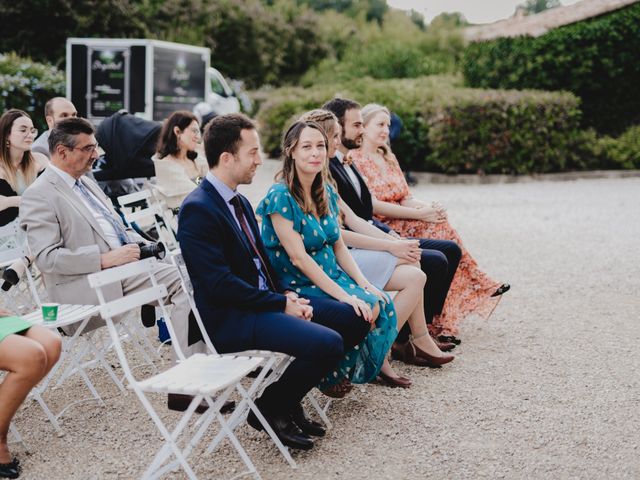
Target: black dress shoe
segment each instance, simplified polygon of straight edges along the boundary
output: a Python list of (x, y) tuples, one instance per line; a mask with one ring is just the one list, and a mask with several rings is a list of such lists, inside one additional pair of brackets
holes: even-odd
[(460, 345), (462, 341), (458, 338), (452, 335), (446, 336), (448, 335), (439, 335), (436, 340), (439, 342), (450, 343), (452, 343), (456, 345)]
[(141, 321), (144, 327), (148, 328), (153, 327), (156, 323), (156, 311), (154, 305), (141, 305)]
[(9, 463), (0, 464), (0, 478), (7, 478), (14, 479), (19, 477), (21, 472), (21, 467), (16, 457)]
[[(263, 414), (273, 430), (275, 434), (285, 446), (295, 449), (308, 450), (312, 449), (314, 444), (310, 437), (301, 431), (295, 423), (291, 420), (289, 415), (277, 414), (268, 416)], [(247, 417), (247, 423), (253, 428), (259, 431), (263, 431), (263, 426), (253, 412), (252, 410)]]
[(455, 343), (451, 342), (441, 342), (436, 339), (434, 339), (434, 343), (435, 342), (437, 347), (443, 352), (447, 352), (452, 350), (457, 346)]
[[(193, 398), (191, 395), (175, 394), (168, 394), (168, 403), (167, 405), (169, 410), (180, 411), (186, 411), (190, 404)], [(220, 410), (221, 413), (226, 414), (234, 411), (236, 405), (234, 401), (228, 401), (223, 404)], [(203, 399), (200, 404), (196, 408), (195, 413), (200, 414), (204, 413), (209, 407), (208, 403)]]
[(291, 414), (291, 418), (295, 424), (299, 427), (302, 432), (308, 435), (319, 437), (326, 435), (326, 430), (323, 425), (317, 422), (310, 418), (302, 406), (298, 405)]
[[(248, 374), (247, 373), (247, 377), (256, 379), (262, 372), (262, 367), (259, 367), (255, 369)], [(270, 368), (265, 376), (265, 378), (272, 374), (273, 372)]]
[(505, 293), (510, 290), (510, 285), (506, 283), (501, 284), (491, 296), (492, 297), (496, 297), (501, 295)]

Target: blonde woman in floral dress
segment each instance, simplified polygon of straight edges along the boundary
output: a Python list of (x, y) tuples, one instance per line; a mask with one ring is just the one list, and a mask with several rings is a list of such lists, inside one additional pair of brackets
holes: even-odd
[(510, 287), (494, 280), (481, 270), (474, 259), (463, 245), (461, 238), (448, 221), (446, 211), (437, 201), (428, 204), (417, 199), (412, 196), (397, 160), (388, 146), (390, 115), (389, 110), (383, 106), (375, 104), (368, 104), (362, 110), (365, 132), (361, 148), (351, 151), (351, 158), (364, 178), (373, 197), (373, 211), (376, 216), (403, 237), (451, 240), (457, 243), (462, 251), (462, 257), (448, 294), (442, 314), (435, 316), (431, 326), (433, 335), (444, 338), (458, 335), (460, 322), (470, 314), (475, 313), (486, 319), (492, 312), (501, 297)]

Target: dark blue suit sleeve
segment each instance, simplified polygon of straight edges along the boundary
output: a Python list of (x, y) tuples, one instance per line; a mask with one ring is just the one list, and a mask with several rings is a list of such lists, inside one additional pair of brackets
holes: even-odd
[(195, 289), (206, 296), (206, 301), (222, 305), (232, 306), (239, 309), (254, 311), (284, 311), (286, 304), (286, 299), (284, 295), (266, 290), (260, 290), (233, 273), (228, 261), (224, 254), (221, 222), (216, 221), (215, 214), (203, 204), (192, 202), (185, 202), (181, 208), (178, 235), (182, 253)]
[(372, 218), (373, 225), (377, 227), (379, 229), (386, 233), (390, 232), (392, 229), (386, 224), (374, 218), (373, 220)]

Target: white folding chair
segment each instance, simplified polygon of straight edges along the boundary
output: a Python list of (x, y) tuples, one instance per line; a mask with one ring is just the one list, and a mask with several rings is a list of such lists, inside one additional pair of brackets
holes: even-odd
[[(248, 391), (254, 399), (258, 397), (268, 385), (279, 379), (282, 374), (293, 360), (291, 356), (282, 353), (262, 350), (256, 351), (249, 351), (237, 352), (237, 354), (257, 354), (268, 359)], [(171, 253), (171, 258), (178, 271), (183, 290), (187, 293), (191, 308), (209, 353), (217, 353), (206, 330), (201, 316), (195, 303), (193, 286), (188, 273), (185, 262), (180, 250), (177, 250)], [(286, 448), (277, 437), (271, 437), (275, 444), (292, 468), (297, 468), (297, 465)], [(247, 410), (237, 409), (229, 420), (230, 425), (235, 428), (246, 419)], [(316, 410), (329, 429), (331, 424), (325, 413), (312, 395), (308, 394), (306, 398)], [(212, 451), (222, 439), (217, 436), (209, 446), (207, 452)]]
[[(68, 408), (87, 399), (83, 399), (72, 402), (64, 407), (59, 413), (54, 414), (43, 397), (52, 379), (60, 367), (68, 359), (71, 366), (75, 367), (95, 400), (104, 405), (93, 384), (73, 353), (74, 346), (80, 334), (91, 317), (98, 314), (98, 306), (72, 305), (61, 305), (59, 308), (58, 321), (44, 323), (42, 319), (41, 308), (42, 303), (32, 275), (24, 260), (27, 253), (25, 245), (17, 245), (17, 244), (0, 252), (0, 267), (15, 265), (21, 262), (24, 268), (24, 275), (26, 282), (24, 289), (30, 295), (30, 301), (36, 309), (29, 314), (23, 316), (24, 319), (35, 325), (42, 325), (55, 331), (60, 327), (76, 324), (80, 324), (74, 336), (65, 339), (63, 343), (63, 351), (59, 360), (45, 379), (32, 389), (29, 395), (36, 400), (58, 434), (62, 436), (63, 432), (58, 420)], [(0, 239), (16, 227), (10, 226), (10, 230), (3, 226), (0, 230)], [(22, 306), (11, 306), (14, 311), (22, 310)]]
[[(168, 250), (174, 250), (179, 246), (171, 227), (171, 223), (166, 214), (162, 203), (155, 198), (149, 190), (141, 190), (141, 191), (121, 196), (117, 199), (126, 220), (130, 223), (136, 222), (141, 227), (149, 226), (153, 225), (155, 227), (159, 240), (164, 243)], [(132, 209), (138, 203), (146, 204), (137, 210)], [(162, 220), (162, 224), (158, 221), (158, 217)]]
[[(240, 382), (249, 373), (264, 363), (264, 358), (257, 356), (229, 356), (196, 354), (186, 359), (176, 337), (171, 318), (163, 300), (167, 294), (166, 286), (158, 284), (153, 272), (156, 259), (151, 258), (89, 275), (89, 283), (95, 289), (100, 302), (100, 311), (107, 324), (115, 349), (128, 382), (163, 437), (164, 443), (145, 472), (142, 478), (156, 478), (180, 466), (191, 480), (197, 478), (187, 459), (213, 421), (217, 420), (224, 437), (229, 439), (250, 473), (257, 478), (261, 478), (255, 467), (220, 411), (225, 402), (235, 390), (243, 400), (242, 404), (252, 409), (263, 425), (269, 426)], [(113, 320), (116, 316), (154, 301), (158, 303), (167, 324), (179, 361), (176, 365), (160, 373), (139, 381), (133, 375)], [(147, 398), (146, 393), (175, 393), (195, 396), (173, 431), (168, 429)], [(109, 302), (105, 301), (102, 288), (135, 275), (147, 275), (151, 284), (148, 288)], [(197, 407), (204, 398), (210, 407), (204, 412), (192, 435), (187, 427)]]
[[(0, 267), (6, 267), (19, 265), (16, 271), (20, 272), (24, 271), (24, 275), (27, 281), (25, 284), (20, 278), (18, 285), (12, 286), (8, 292), (2, 295), (3, 302), (7, 308), (17, 313), (21, 313), (26, 310), (41, 306), (36, 302), (38, 298), (38, 294), (34, 279), (28, 266), (25, 258), (28, 254), (26, 242), (20, 240), (18, 232), (17, 220), (4, 226), (0, 227)], [(1, 279), (0, 283), (4, 283)]]
[(17, 443), (21, 445), (25, 452), (29, 453), (29, 448), (16, 428), (13, 423), (10, 423), (9, 428), (9, 435), (8, 443)]

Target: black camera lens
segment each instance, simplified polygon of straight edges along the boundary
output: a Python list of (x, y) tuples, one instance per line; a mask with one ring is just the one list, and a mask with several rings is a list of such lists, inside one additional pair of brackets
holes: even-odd
[(160, 260), (164, 259), (166, 255), (166, 249), (163, 243), (153, 243), (149, 244), (139, 243), (140, 249), (140, 259), (144, 259), (154, 257)]
[(12, 268), (8, 268), (3, 271), (2, 278), (4, 281), (1, 287), (3, 291), (8, 291), (11, 287), (16, 285), (20, 281), (16, 271)]

